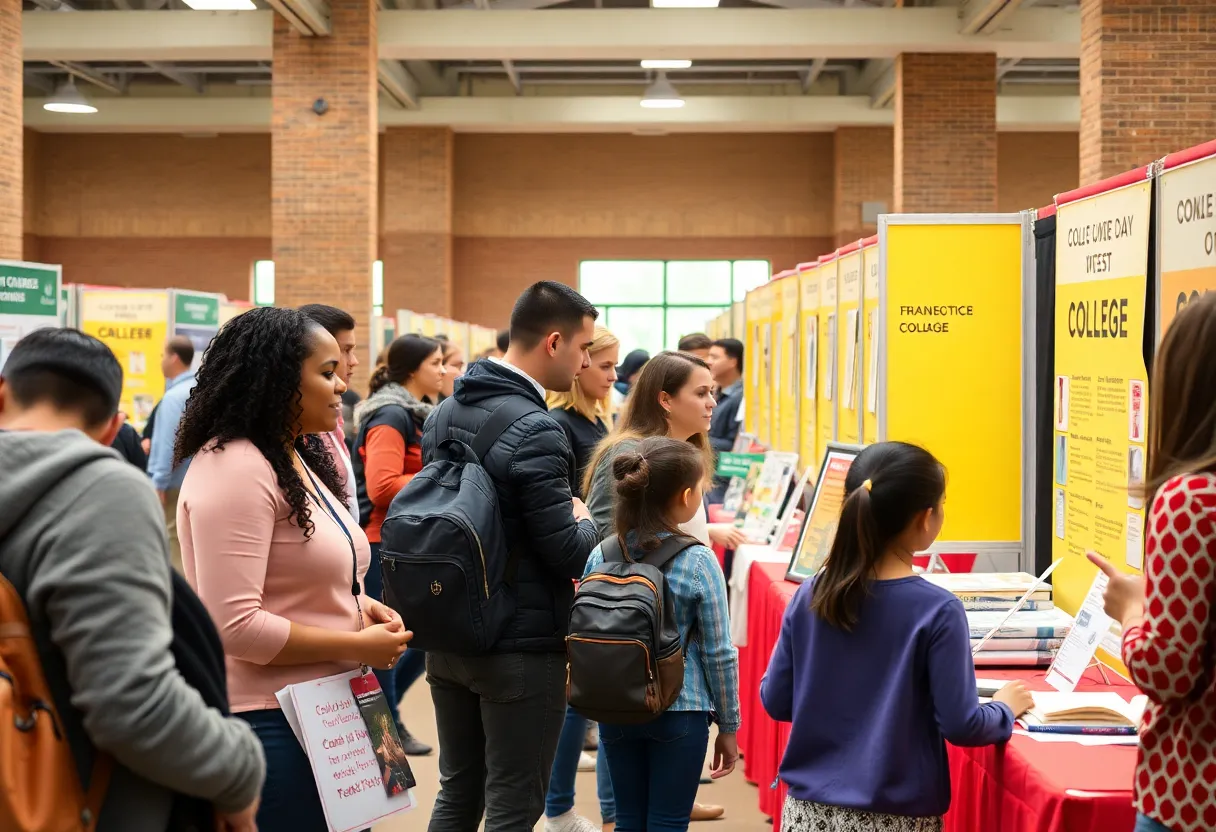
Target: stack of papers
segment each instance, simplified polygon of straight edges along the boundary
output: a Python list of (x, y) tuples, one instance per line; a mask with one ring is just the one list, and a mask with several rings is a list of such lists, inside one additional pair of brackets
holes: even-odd
[[(1010, 611), (1036, 581), (1036, 577), (1025, 572), (1011, 573), (925, 573), (923, 578), (951, 592), (961, 600), (968, 611)], [(1021, 609), (1030, 611), (1054, 609), (1050, 585), (1044, 585), (1031, 594)]]
[[(962, 601), (967, 615), (975, 667), (1034, 667), (1050, 665), (1073, 624), (1072, 616), (1054, 607), (1050, 585), (1042, 584), (1036, 587), (1036, 577), (1026, 573), (960, 573), (924, 574), (924, 579), (951, 592)], [(1025, 595), (1027, 599), (1017, 611), (1010, 613)]]

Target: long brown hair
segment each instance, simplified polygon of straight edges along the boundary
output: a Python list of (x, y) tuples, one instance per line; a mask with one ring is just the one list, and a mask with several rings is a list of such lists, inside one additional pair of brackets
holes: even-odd
[[(598, 446), (584, 474), (583, 493), (590, 494), (592, 478), (605, 457), (623, 440), (668, 436), (669, 427), (666, 412), (659, 402), (659, 394), (664, 392), (673, 397), (688, 383), (694, 369), (698, 367), (708, 369), (707, 363), (695, 355), (664, 350), (651, 358), (636, 376), (616, 427)], [(687, 439), (688, 443), (701, 451), (706, 471), (712, 469), (712, 449), (706, 432), (700, 432)]]
[(623, 547), (628, 534), (636, 535), (636, 544), (645, 551), (657, 547), (660, 542), (658, 535), (664, 532), (679, 534), (678, 526), (668, 520), (667, 511), (677, 496), (687, 489), (696, 487), (706, 476), (702, 454), (688, 442), (665, 437), (651, 437), (643, 440), (634, 450), (619, 453), (613, 461), (613, 474), (616, 481), (616, 497), (614, 527)]
[(425, 361), (441, 349), (443, 342), (429, 337), (413, 334), (406, 334), (395, 339), (385, 350), (385, 361), (378, 363), (369, 380), (369, 393), (374, 394), (388, 383), (404, 384), (419, 368)]
[(927, 509), (936, 509), (944, 496), (946, 479), (944, 467), (925, 448), (901, 442), (885, 442), (869, 446), (854, 460), (846, 477), (845, 496), (836, 532), (823, 571), (815, 580), (811, 601), (812, 610), (828, 624), (850, 632), (858, 620), (861, 604), (867, 594), (877, 566), (888, 546), (905, 531), (916, 516)]
[(1147, 475), (1143, 490), (1145, 498), (1151, 499), (1165, 482), (1178, 474), (1216, 471), (1216, 293), (1210, 292), (1183, 308), (1166, 332), (1155, 358), (1151, 377), (1147, 453)]

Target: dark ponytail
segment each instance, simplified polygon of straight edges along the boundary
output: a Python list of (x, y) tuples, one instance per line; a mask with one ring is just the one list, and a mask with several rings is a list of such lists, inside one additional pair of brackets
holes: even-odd
[(811, 601), (812, 608), (825, 622), (850, 632), (857, 623), (861, 606), (877, 567), (887, 548), (922, 511), (938, 508), (945, 493), (945, 469), (929, 452), (917, 446), (900, 442), (874, 444), (862, 451), (850, 468), (845, 483), (845, 497), (833, 542), (823, 571), (815, 580)]
[(665, 437), (652, 437), (641, 441), (634, 450), (620, 452), (613, 461), (613, 472), (616, 482), (615, 529), (622, 543), (630, 533), (636, 535), (636, 544), (644, 550), (651, 550), (659, 545), (659, 534), (663, 532), (680, 533), (668, 520), (665, 514), (675, 498), (685, 490), (697, 486), (705, 478), (705, 466), (700, 450), (688, 442)]
[(369, 393), (374, 394), (388, 383), (404, 384), (419, 368), (427, 359), (441, 349), (441, 342), (435, 339), (415, 334), (408, 334), (396, 338), (384, 351), (384, 360), (379, 362), (369, 380)]
[(386, 364), (381, 363), (376, 366), (369, 379), (368, 386), (369, 394), (374, 394), (389, 382), (388, 369)]

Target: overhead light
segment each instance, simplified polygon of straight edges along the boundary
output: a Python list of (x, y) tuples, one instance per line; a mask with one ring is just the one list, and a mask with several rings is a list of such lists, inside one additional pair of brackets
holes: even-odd
[(685, 101), (667, 79), (666, 74), (660, 70), (655, 80), (646, 90), (640, 102), (641, 106), (654, 109), (672, 109), (684, 107)]
[(692, 65), (692, 60), (670, 59), (654, 59), (650, 60), (641, 60), (641, 68), (654, 70), (665, 69), (689, 69)]
[(43, 106), (45, 110), (58, 113), (81, 114), (91, 114), (99, 111), (95, 108), (76, 87), (73, 79), (70, 75), (56, 90), (52, 97), (45, 102)]
[(207, 11), (237, 11), (256, 10), (256, 6), (253, 0), (182, 0), (192, 10)]
[(652, 7), (657, 8), (716, 8), (719, 4), (719, 0), (651, 0)]

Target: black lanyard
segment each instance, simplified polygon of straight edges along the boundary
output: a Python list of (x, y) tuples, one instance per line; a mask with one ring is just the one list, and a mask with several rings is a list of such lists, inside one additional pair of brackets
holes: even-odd
[(359, 627), (363, 628), (362, 610), (359, 603), (360, 589), (358, 573), (357, 555), (353, 538), (349, 530), (327, 498), (323, 494), (319, 485), (304, 460), (299, 456), (302, 466), (314, 489), (310, 494), (318, 506), (322, 506), (344, 535), (348, 541), (352, 558), (352, 579), (351, 590), (356, 602), (356, 608), (359, 615)]

